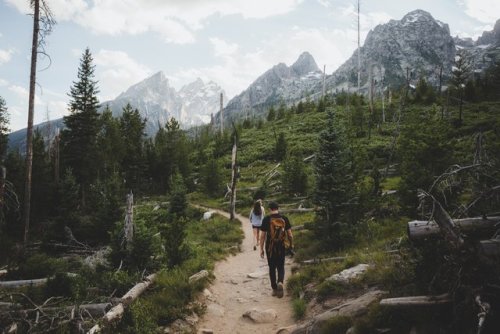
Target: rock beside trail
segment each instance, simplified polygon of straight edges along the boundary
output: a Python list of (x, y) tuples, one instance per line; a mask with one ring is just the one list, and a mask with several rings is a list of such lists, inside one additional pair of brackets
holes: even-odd
[(222, 317), (225, 315), (225, 311), (224, 307), (214, 303), (212, 303), (207, 306), (207, 314), (214, 316)]
[(343, 283), (348, 283), (353, 280), (363, 275), (371, 266), (367, 264), (359, 264), (355, 266), (344, 270), (337, 274), (335, 274), (326, 279), (328, 281), (333, 281)]
[(189, 283), (195, 282), (202, 279), (207, 277), (209, 276), (209, 272), (206, 270), (201, 270), (201, 271), (189, 277)]
[(342, 304), (332, 308), (314, 317), (303, 324), (279, 329), (276, 333), (285, 334), (315, 334), (320, 332), (322, 325), (330, 319), (337, 316), (358, 317), (366, 313), (369, 305), (381, 299), (388, 292), (377, 290), (371, 291), (357, 298), (349, 300)]
[(269, 273), (267, 272), (261, 271), (263, 272), (255, 272), (247, 274), (247, 277), (250, 278), (256, 279), (259, 278), (266, 276)]
[(261, 310), (254, 308), (248, 311), (246, 311), (243, 315), (243, 317), (248, 318), (254, 322), (257, 323), (269, 323), (274, 321), (277, 317), (277, 312), (273, 309)]

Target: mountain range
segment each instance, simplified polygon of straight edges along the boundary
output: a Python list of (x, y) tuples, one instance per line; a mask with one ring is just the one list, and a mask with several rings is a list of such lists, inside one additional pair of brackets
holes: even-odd
[[(492, 31), (486, 31), (476, 40), (452, 37), (447, 24), (433, 18), (431, 14), (422, 10), (416, 10), (407, 14), (400, 20), (393, 20), (377, 26), (369, 32), (363, 45), (359, 50), (361, 63), (360, 82), (360, 91), (366, 94), (372, 81), (376, 91), (400, 85), (408, 79), (414, 85), (422, 76), (437, 88), (441, 70), (444, 83), (451, 75), (452, 68), (457, 50), (466, 49), (473, 59), (473, 64), (476, 71), (481, 71), (500, 58), (500, 20), (497, 21)], [(324, 88), (327, 94), (342, 91), (357, 91), (358, 49), (334, 73), (324, 76), (310, 53), (304, 51), (290, 67), (281, 62), (258, 77), (249, 87), (229, 101), (223, 110), (224, 121), (246, 117), (263, 115), (270, 106), (282, 103), (290, 105), (306, 98), (316, 99), (322, 95)], [(133, 107), (138, 109), (147, 120), (146, 131), (148, 135), (153, 135), (171, 116), (179, 120), (183, 128), (209, 123), (212, 114), (219, 122), (220, 98), (221, 92), (226, 102), (224, 90), (214, 82), (205, 83), (200, 78), (176, 91), (161, 71), (134, 85), (115, 99), (103, 103), (101, 109), (108, 105), (115, 116), (119, 116), (123, 107), (129, 102)], [(25, 129), (10, 134), (10, 146), (18, 146), (25, 136)], [(52, 128), (63, 125), (60, 119), (52, 122)], [(48, 124), (39, 124), (39, 128), (45, 128)]]

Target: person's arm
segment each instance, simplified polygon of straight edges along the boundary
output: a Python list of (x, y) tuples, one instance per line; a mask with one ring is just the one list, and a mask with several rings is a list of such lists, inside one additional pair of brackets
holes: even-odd
[(260, 254), (261, 258), (264, 258), (264, 246), (267, 232), (263, 230), (261, 230), (260, 241), (259, 246), (260, 244)]
[(287, 233), (290, 244), (290, 248), (294, 249), (293, 237), (292, 230), (291, 228), (287, 230)]

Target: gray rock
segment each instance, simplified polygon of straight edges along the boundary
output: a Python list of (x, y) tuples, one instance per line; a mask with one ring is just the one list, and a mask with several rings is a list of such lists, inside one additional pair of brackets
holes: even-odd
[(337, 274), (335, 274), (326, 279), (328, 281), (333, 281), (343, 283), (349, 283), (349, 282), (362, 276), (371, 266), (367, 264), (359, 264), (355, 266), (344, 270)]
[(260, 271), (262, 272), (255, 272), (247, 274), (247, 277), (250, 278), (256, 279), (259, 278), (264, 277), (268, 275), (268, 272)]
[(201, 271), (189, 277), (189, 283), (195, 282), (201, 279), (205, 278), (209, 276), (209, 272), (206, 270), (201, 270)]
[(207, 306), (207, 314), (211, 315), (212, 316), (222, 317), (225, 315), (225, 311), (224, 307), (214, 303), (212, 303)]
[(260, 310), (256, 308), (250, 309), (252, 310), (246, 311), (242, 316), (251, 320), (256, 323), (270, 323), (274, 321), (277, 317), (277, 313), (274, 309)]

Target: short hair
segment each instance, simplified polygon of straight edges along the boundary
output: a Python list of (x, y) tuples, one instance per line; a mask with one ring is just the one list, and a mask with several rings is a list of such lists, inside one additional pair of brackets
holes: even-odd
[(270, 202), (269, 204), (269, 208), (272, 210), (277, 210), (279, 207), (278, 203), (277, 203), (273, 201), (274, 202)]

